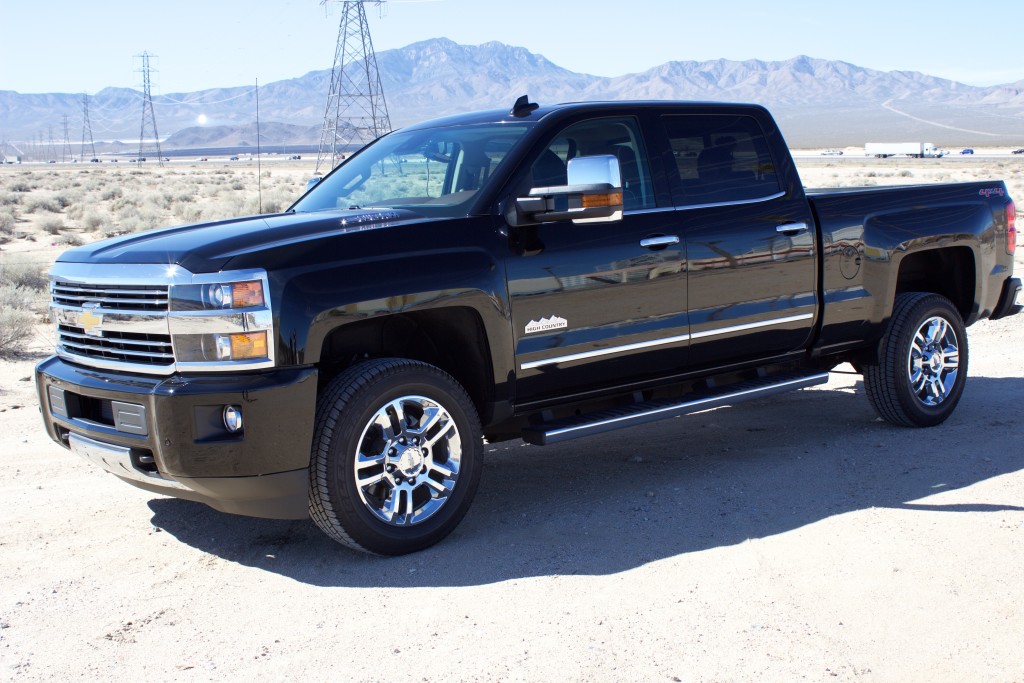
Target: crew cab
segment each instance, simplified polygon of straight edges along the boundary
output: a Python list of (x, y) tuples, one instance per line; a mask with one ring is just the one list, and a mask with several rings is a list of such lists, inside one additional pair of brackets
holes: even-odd
[(961, 398), (968, 371), (967, 325), (1019, 313), (1020, 280), (1012, 275), (1016, 211), (1002, 181), (805, 191), (778, 127), (766, 109), (755, 105), (677, 102), (608, 102), (539, 106), (522, 97), (511, 108), (433, 120), (387, 134), (345, 160), (283, 213), (176, 227), (122, 236), (68, 250), (50, 273), (57, 354), (37, 365), (36, 379), (45, 427), (55, 441), (140, 489), (205, 503), (225, 512), (275, 518), (312, 518), (330, 537), (355, 549), (381, 554), (414, 552), (445, 538), (470, 507), (483, 465), (483, 442), (516, 439), (546, 445), (826, 382), (832, 368), (847, 361), (861, 373), (874, 411), (896, 426), (925, 427), (944, 422)]

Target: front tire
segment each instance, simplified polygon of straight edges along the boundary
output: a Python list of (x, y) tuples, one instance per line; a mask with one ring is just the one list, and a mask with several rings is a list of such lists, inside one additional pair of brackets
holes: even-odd
[(953, 413), (960, 399), (966, 382), (968, 367), (968, 345), (965, 327), (959, 313), (950, 301), (941, 295), (926, 293), (904, 293), (897, 295), (892, 316), (879, 346), (878, 363), (863, 364), (863, 377), (868, 399), (878, 415), (894, 425), (913, 427), (933, 426), (943, 422)]
[(356, 364), (330, 382), (318, 401), (317, 419), (310, 464), (310, 514), (316, 524), (333, 539), (356, 550), (385, 555), (398, 555), (418, 551), (440, 541), (458, 525), (470, 506), (479, 482), (482, 462), (482, 433), (475, 408), (465, 391), (451, 376), (434, 366), (406, 359), (378, 359)]

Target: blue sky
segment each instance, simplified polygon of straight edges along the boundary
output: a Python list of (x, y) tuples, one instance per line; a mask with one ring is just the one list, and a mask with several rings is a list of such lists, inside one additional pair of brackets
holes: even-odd
[[(949, 0), (835, 2), (831, 0), (749, 1), (634, 0), (577, 2), (566, 0), (390, 0), (382, 17), (374, 4), (366, 4), (375, 48), (380, 51), (439, 36), (474, 45), (494, 40), (527, 48), (570, 70), (606, 77), (635, 73), (672, 60), (748, 59), (783, 60), (800, 54), (843, 61), (879, 70), (914, 70), (979, 86), (1024, 80), (1024, 0), (995, 0), (983, 4)], [(140, 87), (139, 60), (132, 57), (145, 51), (155, 56), (154, 94), (278, 81), (332, 66), (341, 6), (325, 10), (318, 0), (272, 0), (265, 2), (234, 0), (103, 0), (99, 2), (2, 0), (0, 14), (0, 91), (94, 93), (105, 86)]]

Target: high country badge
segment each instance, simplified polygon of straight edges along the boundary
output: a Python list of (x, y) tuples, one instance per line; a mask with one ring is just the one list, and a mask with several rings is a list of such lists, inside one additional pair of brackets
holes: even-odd
[(552, 316), (547, 318), (543, 318), (538, 321), (531, 320), (525, 327), (525, 334), (529, 334), (559, 329), (567, 328), (568, 325), (567, 320), (556, 316)]

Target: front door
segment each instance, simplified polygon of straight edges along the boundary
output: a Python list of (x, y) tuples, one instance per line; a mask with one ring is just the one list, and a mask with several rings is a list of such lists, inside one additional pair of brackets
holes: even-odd
[(570, 125), (551, 141), (532, 164), (530, 176), (520, 190), (524, 195), (529, 187), (565, 185), (565, 161), (576, 156), (614, 154), (620, 161), (625, 209), (621, 220), (608, 223), (548, 223), (515, 230), (515, 253), (507, 262), (516, 363), (516, 401), (522, 403), (606, 388), (622, 382), (660, 376), (685, 367), (687, 360), (687, 335), (685, 253), (671, 207), (656, 208), (651, 178), (638, 125), (629, 117), (590, 119)]

